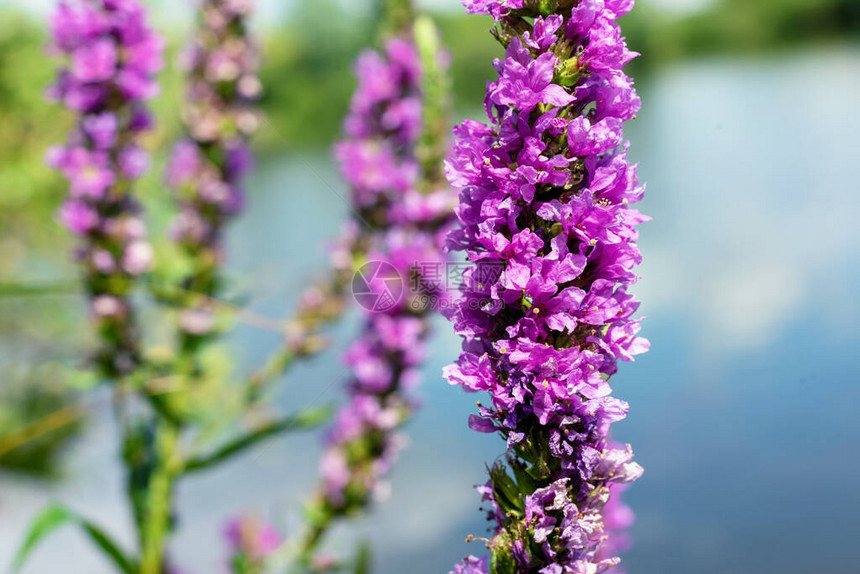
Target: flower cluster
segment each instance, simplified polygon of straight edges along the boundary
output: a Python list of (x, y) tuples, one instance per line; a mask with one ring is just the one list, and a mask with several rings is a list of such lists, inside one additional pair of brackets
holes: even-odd
[[(437, 302), (446, 295), (430, 277), (423, 277), (416, 263), (444, 263), (442, 248), (453, 217), (454, 197), (440, 176), (423, 173), (415, 156), (423, 125), (422, 64), (413, 41), (405, 36), (389, 39), (383, 53), (368, 50), (359, 57), (356, 68), (358, 84), (345, 125), (345, 138), (334, 147), (344, 177), (350, 185), (355, 216), (347, 230), (346, 237), (335, 257), (335, 267), (353, 270), (370, 261), (368, 280), (372, 292), (393, 295), (384, 306), (365, 309), (362, 333), (344, 355), (352, 374), (348, 387), (350, 399), (340, 411), (327, 437), (327, 448), (321, 463), (324, 502), (330, 514), (343, 514), (364, 507), (384, 490), (383, 480), (401, 444), (396, 432), (416, 406), (405, 392), (415, 384), (428, 329), (425, 316), (434, 309), (426, 300), (431, 293)], [(388, 292), (385, 282), (393, 279), (398, 285), (398, 292)], [(388, 275), (377, 273), (380, 268), (391, 271)], [(416, 289), (405, 289), (407, 282)]]
[(478, 558), (470, 555), (465, 558), (461, 564), (455, 565), (451, 574), (486, 574), (488, 571), (488, 564), (487, 557)]
[(154, 76), (162, 67), (163, 41), (147, 26), (145, 10), (137, 0), (64, 0), (51, 17), (52, 43), (48, 50), (66, 61), (48, 92), (48, 98), (63, 104), (80, 116), (65, 145), (49, 149), (47, 161), (69, 180), (69, 195), (58, 215), (64, 225), (82, 240), (77, 255), (84, 269), (91, 310), (108, 345), (97, 359), (108, 374), (126, 373), (137, 361), (136, 337), (131, 319), (131, 309), (127, 296), (135, 277), (149, 270), (153, 255), (140, 214), (140, 206), (131, 193), (132, 182), (144, 174), (149, 164), (148, 156), (139, 143), (140, 135), (151, 127), (152, 121), (143, 102), (157, 94), (158, 88)]
[[(610, 497), (602, 512), (604, 532), (607, 538), (601, 547), (597, 556), (598, 560), (605, 560), (616, 556), (630, 547), (631, 542), (628, 530), (632, 525), (635, 517), (631, 509), (621, 500), (621, 495), (630, 483), (613, 482), (609, 484)], [(619, 566), (613, 569), (613, 574), (624, 574), (622, 567)]]
[[(165, 174), (166, 183), (174, 191), (180, 210), (171, 227), (171, 236), (196, 259), (195, 272), (185, 287), (192, 291), (212, 295), (217, 287), (216, 269), (223, 257), (221, 242), (224, 227), (230, 217), (240, 211), (243, 205), (242, 178), (252, 166), (252, 156), (246, 140), (257, 128), (259, 119), (253, 104), (262, 91), (257, 72), (259, 65), (258, 51), (247, 30), (247, 20), (253, 5), (252, 0), (204, 0), (199, 9), (200, 27), (183, 55), (181, 64), (187, 73), (186, 104), (183, 115), (188, 136), (177, 143)], [(200, 320), (200, 309), (189, 312), (181, 323), (185, 331), (202, 335), (212, 327), (212, 320)]]
[[(641, 104), (629, 78), (620, 70), (635, 54), (627, 49), (616, 20), (632, 8), (632, 0), (582, 0), (575, 2), (524, 0), (463, 0), (469, 12), (491, 14), (496, 22), (495, 35), (506, 48), (505, 58), (493, 63), (499, 78), (488, 85), (485, 104), (490, 126), (468, 119), (455, 129), (455, 148), (446, 165), (449, 182), (461, 189), (458, 216), (461, 226), (448, 238), (452, 249), (465, 251), (474, 266), (464, 273), (462, 295), (451, 317), (464, 340), (459, 361), (444, 370), (448, 381), (470, 391), (489, 391), (492, 402), (470, 418), (470, 427), (481, 432), (499, 432), (508, 442), (507, 466), (498, 464), (491, 469), (489, 483), (479, 489), (490, 504), (495, 535), (489, 543), (493, 572), (596, 573), (618, 564), (607, 537), (630, 519), (618, 516), (618, 503), (608, 503), (618, 484), (634, 481), (642, 472), (630, 449), (609, 443), (609, 425), (627, 416), (628, 404), (612, 396), (608, 378), (616, 372), (618, 359), (627, 361), (648, 349), (648, 342), (638, 336), (637, 303), (626, 289), (638, 279), (632, 268), (640, 262), (636, 226), (647, 218), (631, 207), (645, 192), (626, 156), (621, 123), (634, 117)], [(482, 567), (472, 559), (454, 571), (479, 572)]]
[(278, 550), (283, 542), (281, 534), (270, 524), (251, 516), (238, 516), (230, 519), (225, 526), (224, 535), (230, 548), (232, 571), (238, 574), (262, 574), (265, 570), (265, 559)]

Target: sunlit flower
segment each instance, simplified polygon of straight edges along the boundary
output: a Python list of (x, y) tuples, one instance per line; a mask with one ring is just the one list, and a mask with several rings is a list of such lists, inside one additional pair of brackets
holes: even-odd
[[(464, 340), (462, 356), (444, 371), (448, 381), (470, 391), (490, 392), (491, 402), (469, 418), (469, 427), (480, 432), (500, 433), (508, 442), (507, 465), (498, 463), (490, 470), (490, 482), (478, 489), (493, 508), (489, 515), (495, 535), (488, 543), (496, 572), (597, 573), (616, 565), (630, 515), (620, 516), (619, 485), (637, 480), (642, 471), (628, 447), (608, 442), (609, 425), (627, 416), (628, 404), (612, 396), (609, 381), (619, 360), (628, 361), (649, 347), (638, 334), (637, 303), (626, 291), (638, 278), (632, 270), (640, 262), (635, 225), (648, 219), (631, 207), (644, 193), (626, 156), (621, 123), (635, 115), (640, 101), (621, 67), (635, 55), (627, 49), (615, 19), (630, 9), (627, 2), (585, 0), (546, 16), (547, 3), (463, 0), (468, 12), (490, 13), (498, 23), (499, 38), (506, 47), (505, 59), (494, 63), (499, 78), (489, 84), (485, 101), (490, 125), (467, 120), (455, 130), (456, 144), (446, 166), (450, 183), (460, 188), (459, 228), (450, 235), (449, 248), (463, 251), (476, 264), (464, 273), (463, 289), (451, 320)], [(485, 568), (471, 557), (454, 572), (485, 572)]]

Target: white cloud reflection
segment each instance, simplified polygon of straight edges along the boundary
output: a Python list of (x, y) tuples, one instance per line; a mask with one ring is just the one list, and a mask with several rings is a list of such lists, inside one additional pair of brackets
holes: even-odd
[[(860, 66), (855, 49), (807, 54), (770, 61), (700, 62), (672, 70), (657, 82), (655, 90), (644, 92), (643, 126), (633, 126), (631, 153), (642, 161), (642, 175), (649, 185), (643, 210), (656, 218), (642, 229), (643, 279), (638, 290), (646, 314), (681, 312), (694, 314), (703, 347), (712, 351), (765, 344), (808, 305), (838, 322), (855, 303), (843, 291), (849, 266), (859, 260), (860, 228), (855, 222), (860, 203), (854, 170), (859, 149), (854, 136), (860, 129), (860, 121), (847, 94), (860, 90)], [(821, 81), (808, 82), (811, 69)]]

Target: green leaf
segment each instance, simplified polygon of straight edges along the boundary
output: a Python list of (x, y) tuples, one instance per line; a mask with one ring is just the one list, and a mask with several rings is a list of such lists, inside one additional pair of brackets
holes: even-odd
[(79, 526), (88, 536), (120, 570), (126, 574), (135, 574), (136, 568), (133, 563), (118, 546), (105, 532), (95, 525), (69, 509), (59, 504), (53, 504), (44, 509), (33, 521), (27, 534), (17, 554), (12, 569), (13, 573), (19, 571), (31, 553), (44, 539), (58, 528), (67, 524), (74, 524)]
[(359, 547), (353, 571), (354, 574), (370, 574), (372, 563), (372, 552), (370, 544), (365, 541)]
[(19, 571), (26, 559), (34, 548), (49, 534), (68, 521), (68, 512), (62, 507), (52, 505), (45, 509), (34, 519), (26, 536), (16, 556), (13, 566), (13, 572)]
[(102, 530), (93, 524), (87, 521), (79, 520), (79, 524), (85, 531), (91, 539), (118, 567), (123, 572), (127, 574), (135, 574), (136, 568), (133, 563), (124, 553), (114, 541)]
[(506, 514), (512, 514), (518, 517), (524, 516), (525, 508), (521, 493), (518, 486), (508, 474), (505, 465), (497, 464), (490, 469), (490, 473), (495, 501)]
[(270, 437), (286, 432), (312, 429), (329, 420), (332, 414), (332, 407), (313, 407), (292, 415), (273, 421), (258, 428), (229, 442), (211, 454), (193, 458), (186, 463), (184, 473), (190, 473), (205, 469), (222, 462), (237, 454), (242, 452)]

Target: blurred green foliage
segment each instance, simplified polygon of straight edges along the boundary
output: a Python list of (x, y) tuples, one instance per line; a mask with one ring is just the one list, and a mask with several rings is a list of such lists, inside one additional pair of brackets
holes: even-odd
[(855, 0), (717, 0), (701, 11), (681, 16), (661, 12), (648, 2), (639, 2), (635, 10), (621, 21), (630, 47), (644, 55), (632, 63), (632, 74), (637, 77), (647, 69), (662, 66), (679, 59), (713, 55), (734, 56), (786, 49), (796, 49), (810, 43), (832, 43), (860, 37), (860, 2)]
[[(270, 34), (264, 40), (261, 79), (265, 90), (261, 105), (265, 113), (265, 123), (257, 138), (257, 147), (266, 150), (286, 151), (290, 149), (327, 146), (337, 132), (354, 84), (351, 69), (354, 58), (362, 47), (373, 41), (373, 21), (369, 17), (359, 21), (349, 20), (342, 14), (334, 0), (316, 0), (312, 3), (302, 2), (283, 33)], [(332, 18), (321, 18), (319, 14), (329, 14)]]
[(43, 154), (50, 143), (61, 140), (71, 121), (69, 116), (44, 100), (43, 93), (54, 73), (54, 66), (43, 54), (44, 33), (40, 26), (23, 16), (7, 12), (0, 16), (0, 237), (0, 276), (7, 276), (21, 266), (26, 255), (18, 242), (10, 243), (10, 237), (29, 245), (35, 242), (43, 245), (52, 243), (65, 235), (57, 226), (46, 223), (43, 218), (57, 203), (62, 192), (59, 177), (43, 166)]
[(15, 368), (4, 367), (4, 379), (0, 388), (0, 467), (29, 475), (47, 478), (55, 477), (57, 472), (55, 462), (56, 457), (81, 428), (83, 412), (71, 405), (74, 401), (75, 393), (65, 369), (57, 364), (21, 365)]
[(79, 361), (85, 340), (75, 325), (81, 317), (80, 311), (63, 292), (67, 287), (48, 291), (12, 289), (9, 285), (23, 277), (36, 284), (63, 276), (74, 276), (74, 270), (64, 260), (72, 243), (64, 230), (54, 223), (53, 215), (64, 192), (62, 178), (44, 167), (43, 156), (48, 146), (62, 139), (72, 120), (68, 114), (44, 100), (43, 93), (54, 73), (54, 65), (43, 53), (45, 32), (40, 25), (23, 16), (6, 11), (0, 17), (0, 373), (0, 467), (18, 472), (45, 477), (55, 476), (55, 457), (81, 427), (77, 418), (52, 429), (50, 417), (70, 404), (76, 395), (65, 367), (55, 360)]

